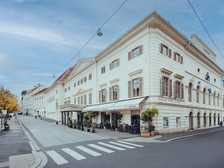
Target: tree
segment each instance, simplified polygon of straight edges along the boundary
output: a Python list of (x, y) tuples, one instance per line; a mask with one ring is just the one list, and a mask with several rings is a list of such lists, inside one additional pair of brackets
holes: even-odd
[(145, 129), (144, 127), (145, 131), (146, 131), (150, 132), (154, 130), (154, 127), (152, 123), (153, 119), (153, 118), (155, 115), (159, 115), (159, 111), (158, 113), (159, 110), (155, 107), (154, 106), (151, 108), (147, 108), (143, 113), (142, 111), (141, 118), (141, 119), (145, 125)]
[(12, 94), (11, 95), (10, 91), (5, 90), (1, 88), (0, 91), (0, 111), (5, 110), (7, 110), (7, 113), (14, 113), (18, 111), (19, 110), (17, 98)]

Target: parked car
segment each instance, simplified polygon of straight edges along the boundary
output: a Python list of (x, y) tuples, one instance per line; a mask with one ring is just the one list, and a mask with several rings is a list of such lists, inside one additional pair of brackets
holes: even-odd
[(18, 112), (18, 115), (22, 115), (22, 112)]

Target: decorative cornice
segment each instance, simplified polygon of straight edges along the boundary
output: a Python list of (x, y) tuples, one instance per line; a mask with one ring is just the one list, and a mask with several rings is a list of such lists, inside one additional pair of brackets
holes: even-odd
[(138, 70), (132, 72), (128, 74), (130, 77), (141, 73), (144, 71), (142, 69), (138, 69)]
[(120, 82), (118, 81), (121, 79), (117, 78), (110, 81), (111, 84), (116, 82)]
[(107, 83), (103, 83), (99, 85), (99, 87), (103, 87), (107, 86)]
[(177, 74), (175, 74), (174, 77), (181, 80), (185, 77), (184, 76)]
[(170, 75), (173, 73), (173, 72), (167, 69), (163, 68), (161, 68), (160, 71), (165, 74)]
[(77, 93), (72, 96), (77, 96), (91, 91), (94, 89), (92, 88), (91, 88), (84, 90), (85, 89), (80, 89), (76, 92)]

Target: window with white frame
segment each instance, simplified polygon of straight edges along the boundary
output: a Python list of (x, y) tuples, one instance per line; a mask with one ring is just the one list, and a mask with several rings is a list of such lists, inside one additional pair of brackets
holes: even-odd
[(101, 74), (104, 74), (105, 72), (105, 67), (104, 65), (101, 69)]
[(93, 73), (89, 74), (89, 80), (93, 79), (92, 78), (92, 74)]
[(138, 78), (133, 80), (132, 79), (132, 83), (133, 89), (132, 87), (133, 91), (132, 90), (133, 93), (133, 97), (140, 96), (140, 79)]
[(112, 87), (112, 100), (118, 100), (118, 85), (116, 85)]
[(176, 127), (181, 127), (181, 118), (180, 117), (176, 117)]
[(168, 117), (163, 117), (163, 128), (168, 128), (169, 126), (169, 122)]
[(101, 98), (102, 102), (106, 102), (106, 89), (102, 89), (101, 92), (102, 96), (101, 94)]
[(84, 84), (87, 80), (87, 77), (84, 77)]

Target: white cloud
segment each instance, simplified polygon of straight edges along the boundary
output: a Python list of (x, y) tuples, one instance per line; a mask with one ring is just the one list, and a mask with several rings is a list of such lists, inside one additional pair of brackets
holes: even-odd
[(68, 45), (72, 45), (73, 42), (65, 38), (65, 37), (50, 30), (39, 28), (28, 26), (16, 24), (9, 22), (2, 22), (0, 26), (0, 33), (5, 33), (13, 35), (22, 36), (28, 38), (33, 38), (33, 39), (45, 41), (50, 42), (63, 44)]

